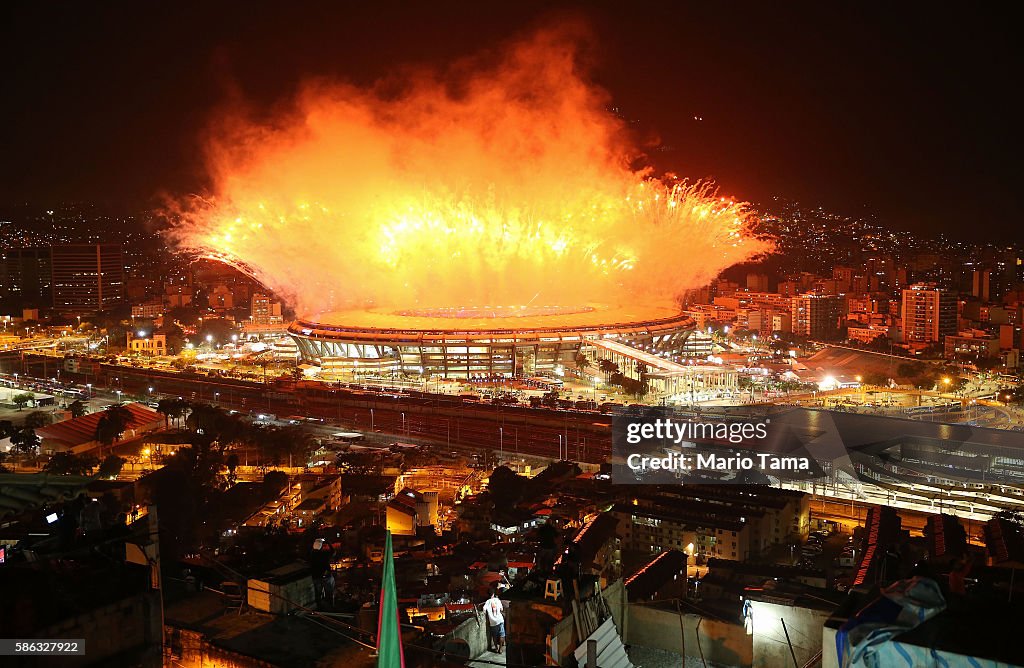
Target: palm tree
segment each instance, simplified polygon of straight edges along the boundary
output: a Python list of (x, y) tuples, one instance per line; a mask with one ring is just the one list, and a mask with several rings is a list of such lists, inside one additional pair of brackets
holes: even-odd
[(575, 359), (576, 367), (582, 375), (586, 370), (592, 366), (590, 359), (581, 351), (577, 351)]
[(169, 426), (169, 419), (174, 411), (176, 399), (171, 399), (165, 398), (158, 400), (156, 408), (157, 412), (163, 415), (165, 419), (165, 427)]
[(601, 359), (598, 363), (598, 367), (601, 372), (604, 373), (607, 381), (611, 374), (618, 373), (619, 369), (618, 365), (607, 359)]
[(172, 400), (170, 408), (170, 417), (175, 421), (176, 426), (180, 426), (180, 420), (185, 417), (189, 411), (190, 407), (189, 403), (179, 398)]

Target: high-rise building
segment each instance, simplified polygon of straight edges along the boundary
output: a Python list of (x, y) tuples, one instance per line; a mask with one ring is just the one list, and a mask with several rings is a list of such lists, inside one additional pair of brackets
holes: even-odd
[(990, 302), (990, 293), (991, 271), (987, 269), (978, 269), (973, 271), (972, 282), (972, 295), (978, 298), (983, 302)]
[(747, 288), (750, 291), (765, 292), (769, 291), (769, 278), (766, 274), (752, 272), (747, 274), (746, 280)]
[(955, 296), (931, 283), (917, 283), (903, 290), (902, 312), (903, 326), (903, 338), (906, 343), (941, 343), (946, 335), (957, 335), (957, 304)]
[(282, 310), (280, 302), (274, 302), (270, 296), (259, 294), (254, 294), (252, 298), (251, 311), (251, 320), (253, 324), (262, 325), (278, 324), (283, 322)]
[(11, 312), (25, 308), (36, 309), (44, 309), (49, 307), (52, 302), (52, 285), (51, 252), (49, 248), (22, 248), (5, 251), (0, 257), (0, 302)]
[(53, 304), (55, 310), (67, 313), (104, 311), (124, 303), (125, 277), (123, 248), (117, 244), (74, 244), (52, 247), (52, 270)]
[(810, 292), (791, 298), (791, 324), (793, 333), (815, 339), (825, 339), (834, 338), (838, 332), (841, 313), (841, 302), (839, 297), (835, 295), (828, 295), (815, 292)]
[(848, 293), (852, 290), (853, 284), (853, 279), (855, 272), (852, 267), (840, 266), (833, 267), (833, 278), (836, 282), (838, 287), (838, 292), (843, 293)]

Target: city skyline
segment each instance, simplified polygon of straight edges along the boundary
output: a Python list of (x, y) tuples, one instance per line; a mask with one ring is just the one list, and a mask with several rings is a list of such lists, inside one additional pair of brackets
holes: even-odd
[(1012, 641), (1024, 606), (1024, 390), (1024, 231), (1015, 88), (1022, 60), (1012, 21), (993, 7), (623, 2), (420, 3), (228, 2), (199, 4), (105, 2), (6, 6), (0, 42), (9, 70), (0, 122), (6, 133), (0, 178), (0, 617), (0, 663), (147, 668), (393, 668), (574, 666), (862, 668), (887, 665), (1024, 666), (1024, 652)]

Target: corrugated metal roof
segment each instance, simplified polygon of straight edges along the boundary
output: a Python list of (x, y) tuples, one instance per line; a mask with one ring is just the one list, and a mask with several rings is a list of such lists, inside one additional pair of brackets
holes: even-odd
[(597, 644), (597, 665), (603, 668), (633, 668), (611, 616), (599, 626), (597, 630), (581, 643), (574, 653), (579, 668), (585, 668), (587, 664), (587, 646), (589, 640), (595, 640)]

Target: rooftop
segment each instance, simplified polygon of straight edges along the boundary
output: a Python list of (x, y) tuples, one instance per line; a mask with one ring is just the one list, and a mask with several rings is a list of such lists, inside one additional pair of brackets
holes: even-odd
[(94, 480), (90, 477), (38, 474), (0, 474), (0, 518), (18, 515), (26, 511), (73, 498), (84, 491)]
[(661, 552), (642, 567), (625, 581), (625, 585), (631, 600), (637, 599), (644, 600), (657, 593), (667, 582), (672, 582), (680, 573), (685, 576), (688, 558), (686, 553), (676, 550), (667, 550)]
[(224, 596), (212, 590), (188, 593), (177, 583), (168, 583), (165, 593), (165, 625), (199, 632), (216, 648), (285, 668), (309, 668), (322, 665), (344, 665), (348, 668), (369, 668), (376, 665), (370, 651), (351, 638), (363, 639), (360, 635), (327, 618), (303, 614), (284, 616), (265, 614), (248, 609), (240, 614), (235, 610), (229, 610)]
[[(76, 418), (66, 420), (36, 429), (36, 433), (44, 440), (56, 442), (68, 448), (96, 440), (97, 427), (104, 413), (99, 411)], [(131, 414), (131, 419), (125, 430), (135, 430), (164, 420), (156, 411), (138, 403), (129, 403), (123, 405)]]

